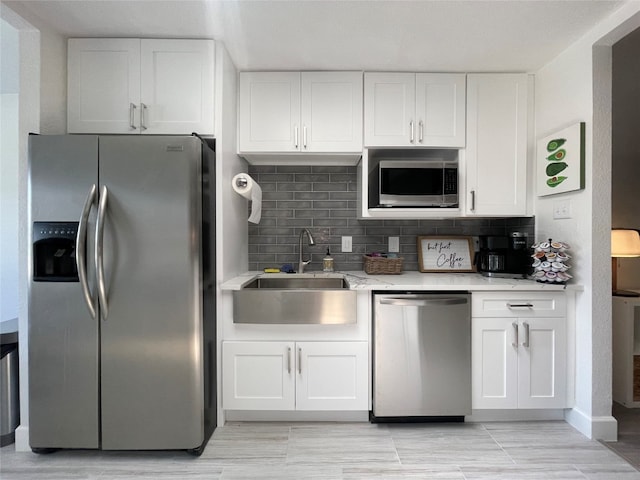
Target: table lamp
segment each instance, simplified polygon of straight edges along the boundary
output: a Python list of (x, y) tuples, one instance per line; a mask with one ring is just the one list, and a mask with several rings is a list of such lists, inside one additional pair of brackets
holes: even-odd
[(640, 235), (637, 230), (627, 229), (613, 229), (611, 232), (611, 246), (612, 268), (612, 294), (615, 296), (635, 297), (640, 295), (636, 292), (621, 290), (617, 290), (617, 266), (618, 258), (635, 257), (640, 257)]

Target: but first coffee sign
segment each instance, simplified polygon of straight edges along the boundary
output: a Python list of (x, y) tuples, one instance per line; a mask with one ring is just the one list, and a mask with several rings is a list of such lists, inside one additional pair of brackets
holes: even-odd
[(458, 236), (454, 237), (448, 236), (418, 236), (418, 246), (419, 268), (421, 272), (474, 272), (473, 255), (474, 252), (472, 238), (468, 236)]

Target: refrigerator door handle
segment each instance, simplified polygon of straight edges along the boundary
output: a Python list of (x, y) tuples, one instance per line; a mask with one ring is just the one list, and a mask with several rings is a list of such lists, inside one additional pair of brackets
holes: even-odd
[(106, 321), (108, 314), (108, 306), (105, 282), (103, 259), (104, 229), (108, 196), (108, 191), (106, 186), (102, 186), (101, 190), (96, 223), (95, 248), (95, 263), (97, 279), (98, 295), (101, 309), (100, 310), (102, 319)]
[(89, 310), (92, 319), (96, 319), (96, 306), (90, 291), (87, 279), (86, 245), (87, 235), (88, 218), (92, 207), (96, 200), (97, 187), (93, 183), (85, 200), (82, 213), (79, 221), (79, 225), (76, 240), (76, 265), (81, 286), (85, 302)]

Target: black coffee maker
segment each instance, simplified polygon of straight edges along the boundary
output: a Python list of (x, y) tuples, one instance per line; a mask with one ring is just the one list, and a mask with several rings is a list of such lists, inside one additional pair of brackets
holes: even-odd
[(530, 274), (531, 260), (526, 233), (520, 232), (514, 232), (507, 236), (479, 236), (479, 250), (476, 260), (476, 265), (477, 269), (482, 275), (490, 277), (511, 278), (524, 278)]

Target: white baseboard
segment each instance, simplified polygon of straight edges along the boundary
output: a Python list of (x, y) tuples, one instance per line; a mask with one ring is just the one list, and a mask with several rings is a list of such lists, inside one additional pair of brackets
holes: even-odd
[(617, 435), (618, 431), (617, 420), (612, 416), (589, 416), (577, 408), (566, 410), (565, 417), (566, 421), (575, 428), (590, 439), (608, 441), (617, 441)]
[(564, 410), (560, 409), (514, 409), (508, 410), (498, 409), (494, 410), (490, 409), (483, 409), (481, 410), (472, 410), (472, 415), (465, 416), (465, 422), (473, 423), (484, 422), (517, 421), (541, 421), (564, 420)]
[(225, 422), (242, 421), (289, 421), (294, 422), (298, 421), (302, 422), (306, 421), (313, 422), (317, 421), (352, 422), (369, 422), (369, 411), (269, 411), (247, 411), (225, 410)]
[(29, 426), (20, 426), (16, 427), (15, 434), (15, 452), (32, 452), (29, 443)]

